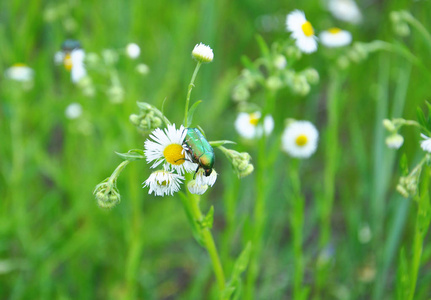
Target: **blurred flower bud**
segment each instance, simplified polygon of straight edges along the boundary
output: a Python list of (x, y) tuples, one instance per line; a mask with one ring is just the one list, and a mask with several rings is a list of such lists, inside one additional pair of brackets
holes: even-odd
[(122, 87), (118, 85), (113, 85), (108, 89), (107, 94), (111, 102), (116, 104), (121, 103), (124, 101), (124, 91)]
[(279, 54), (278, 56), (277, 54), (273, 61), (274, 66), (278, 69), (281, 70), (285, 68), (286, 68), (287, 64), (287, 60), (286, 60), (285, 56)]
[(231, 162), (235, 172), (236, 172), (239, 178), (242, 178), (247, 176), (253, 172), (254, 168), (252, 164), (250, 163), (251, 157), (248, 152), (244, 152), (240, 153), (234, 150), (228, 149), (224, 147), (219, 147)]
[(100, 57), (95, 53), (93, 52), (91, 53), (86, 54), (85, 61), (88, 67), (89, 66), (94, 66), (100, 63)]
[(208, 185), (204, 184), (204, 185), (199, 183), (197, 180), (192, 180), (188, 182), (187, 187), (190, 193), (200, 195), (204, 194), (208, 188)]
[(307, 95), (310, 91), (310, 86), (306, 79), (306, 77), (302, 75), (294, 76), (292, 88), (293, 92), (302, 96), (303, 96)]
[(309, 84), (316, 84), (318, 83), (320, 78), (319, 79), (319, 74), (316, 69), (312, 68), (308, 68), (302, 72), (306, 79)]
[(386, 144), (389, 148), (398, 149), (401, 147), (404, 141), (404, 137), (399, 134), (395, 133), (386, 138), (385, 143), (386, 141)]
[(339, 56), (336, 62), (338, 67), (341, 69), (347, 69), (349, 67), (350, 63), (349, 59), (346, 56), (342, 55), (343, 56)]
[(118, 60), (118, 53), (111, 49), (106, 49), (102, 51), (102, 57), (104, 61), (107, 65), (114, 65)]
[(266, 84), (267, 88), (274, 91), (280, 89), (283, 85), (283, 83), (280, 78), (275, 76), (271, 76), (266, 80)]
[(248, 90), (245, 86), (241, 85), (238, 85), (233, 88), (232, 95), (233, 100), (237, 101), (238, 102), (246, 101), (249, 98), (250, 94)]
[(384, 119), (383, 122), (383, 126), (390, 132), (395, 132), (396, 130), (395, 126), (392, 121), (388, 119)]
[(105, 179), (102, 183), (101, 183), (97, 185), (93, 193), (94, 194), (98, 204), (101, 208), (111, 208), (118, 204), (119, 203), (121, 199), (120, 194), (117, 188), (116, 187), (115, 181), (110, 180), (110, 178)]
[(287, 58), (289, 58), (293, 60), (299, 60), (301, 58), (302, 54), (300, 50), (297, 47), (293, 46), (288, 46), (286, 50), (286, 54)]
[(136, 70), (139, 74), (143, 75), (147, 75), (150, 71), (149, 67), (145, 64), (141, 63), (136, 66)]

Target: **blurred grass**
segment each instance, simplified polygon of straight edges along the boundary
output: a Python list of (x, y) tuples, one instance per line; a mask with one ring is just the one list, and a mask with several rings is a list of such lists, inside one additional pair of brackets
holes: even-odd
[[(200, 41), (210, 44), (215, 54), (214, 62), (203, 67), (197, 79), (192, 100), (203, 99), (195, 120), (212, 140), (227, 139), (238, 141), (237, 151), (248, 151), (257, 160), (257, 147), (240, 142), (233, 128), (236, 111), (230, 96), (233, 81), (241, 69), (241, 55), (255, 59), (259, 54), (255, 35), (259, 32), (267, 42), (288, 37), (283, 24), (285, 14), (294, 9), (303, 9), (316, 28), (342, 24), (332, 19), (318, 1), (303, 1), (296, 8), (295, 3), (246, 1), (63, 1), (19, 1), (0, 1), (0, 73), (15, 62), (24, 62), (36, 70), (35, 85), (31, 91), (22, 93), (1, 76), (0, 105), (0, 296), (6, 299), (204, 299), (215, 295), (210, 261), (205, 253), (193, 239), (178, 197), (155, 198), (139, 187), (149, 174), (145, 163), (136, 163), (128, 167), (118, 182), (123, 202), (107, 212), (98, 208), (91, 192), (95, 185), (110, 174), (120, 160), (113, 152), (143, 147), (144, 139), (128, 121), (128, 116), (137, 110), (136, 101), (146, 101), (160, 107), (165, 99), (165, 112), (177, 125), (182, 120), (185, 95), (194, 65), (190, 57), (191, 48)], [(338, 170), (335, 177), (334, 206), (331, 216), (330, 262), (320, 294), (321, 299), (370, 299), (390, 299), (394, 297), (395, 273), (400, 244), (410, 245), (416, 218), (405, 199), (399, 199), (394, 190), (398, 174), (396, 163), (403, 152), (415, 162), (418, 143), (412, 131), (406, 130), (406, 145), (394, 155), (383, 146), (381, 118), (399, 114), (406, 118), (415, 118), (416, 107), (431, 95), (420, 69), (412, 68), (408, 87), (405, 92), (399, 89), (410, 69), (397, 55), (371, 55), (365, 62), (350, 67), (340, 91), (338, 135)], [(293, 268), (292, 228), (288, 225), (289, 203), (283, 201), (283, 187), (288, 178), (284, 154), (280, 153), (268, 181), (266, 203), (268, 222), (263, 235), (264, 239), (255, 291), (255, 299), (288, 299), (292, 292)], [(114, 106), (102, 92), (92, 99), (84, 98), (69, 79), (69, 74), (53, 64), (53, 56), (65, 38), (78, 38), (87, 52), (97, 52), (109, 48), (123, 48), (129, 41), (138, 43), (143, 51), (139, 60), (149, 65), (151, 72), (146, 78), (134, 73), (134, 63), (122, 58), (118, 65), (126, 95), (124, 103)], [(202, 197), (203, 212), (215, 205), (215, 237), (228, 275), (232, 269), (234, 260), (252, 235), (255, 174), (239, 181), (220, 152), (216, 152), (216, 168), (220, 174), (216, 187)], [(315, 156), (302, 164), (300, 174), (305, 203), (304, 230), (304, 285), (310, 286), (313, 294), (315, 264), (322, 250), (319, 246), (319, 216), (314, 199), (323, 193), (324, 147), (321, 143)], [(276, 102), (275, 129), (269, 143), (276, 143), (286, 117), (315, 120), (320, 131), (327, 127), (326, 91), (329, 87), (328, 62), (316, 54), (303, 59), (300, 65), (316, 67), (321, 76), (321, 83), (313, 89), (307, 100), (282, 91)], [(402, 1), (361, 2), (365, 19), (362, 26), (347, 26), (357, 41), (395, 41), (388, 15), (392, 9), (407, 9), (429, 29), (430, 1)], [(87, 136), (76, 130), (77, 122), (64, 118), (64, 109), (71, 102), (80, 102), (93, 129)], [(428, 299), (430, 294), (429, 260), (431, 248), (426, 243), (417, 290), (417, 299)], [(430, 65), (429, 51), (418, 33), (413, 33), (403, 41), (426, 67)], [(60, 5), (70, 7), (68, 16), (52, 22), (43, 21), (45, 9)], [(274, 15), (281, 20), (278, 29), (272, 32), (263, 32), (258, 18), (266, 14)], [(374, 238), (370, 244), (361, 244), (356, 236), (364, 224), (370, 224)], [(70, 18), (76, 22), (76, 30), (67, 33), (64, 24)], [(403, 92), (406, 104), (404, 111), (393, 102)], [(387, 71), (384, 85), (378, 82), (380, 73)], [(364, 274), (368, 271), (378, 274), (369, 281)], [(384, 98), (388, 106), (381, 110), (376, 108)], [(377, 151), (385, 151), (377, 158), (371, 158)], [(393, 162), (381, 164), (383, 159)]]

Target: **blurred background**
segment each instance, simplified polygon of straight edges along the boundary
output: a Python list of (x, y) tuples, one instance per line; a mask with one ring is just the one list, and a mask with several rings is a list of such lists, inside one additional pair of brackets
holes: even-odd
[[(418, 58), (426, 70), (430, 65), (429, 51), (419, 33), (400, 38), (393, 31), (389, 12), (406, 9), (426, 27), (430, 28), (431, 1), (362, 1), (357, 3), (362, 15), (361, 24), (353, 24), (335, 19), (323, 1), (227, 1), (223, 0), (183, 1), (38, 1), (0, 1), (0, 299), (211, 299), (216, 297), (214, 278), (210, 261), (205, 251), (194, 239), (178, 196), (157, 198), (141, 187), (151, 172), (144, 160), (130, 164), (117, 181), (122, 203), (111, 209), (100, 209), (92, 193), (95, 186), (111, 174), (121, 160), (115, 153), (143, 147), (146, 137), (129, 120), (130, 114), (140, 112), (135, 102), (144, 101), (161, 108), (171, 121), (180, 124), (183, 120), (185, 97), (195, 63), (191, 57), (192, 48), (201, 41), (214, 49), (214, 61), (201, 67), (191, 101), (203, 100), (195, 115), (195, 123), (203, 127), (209, 140), (227, 139), (238, 143), (231, 148), (250, 153), (257, 166), (257, 143), (242, 140), (233, 128), (239, 106), (232, 99), (232, 89), (243, 68), (243, 55), (253, 61), (261, 55), (256, 36), (260, 35), (267, 44), (290, 38), (285, 28), (285, 16), (295, 9), (303, 10), (317, 31), (335, 26), (350, 30), (354, 41), (367, 42), (379, 40), (402, 45)], [(322, 136), (316, 155), (301, 164), (301, 185), (305, 201), (303, 254), (305, 263), (303, 283), (310, 287), (309, 299), (394, 299), (399, 252), (404, 244), (408, 254), (415, 222), (415, 206), (395, 192), (399, 175), (398, 162), (404, 152), (410, 165), (418, 161), (419, 135), (412, 127), (404, 130), (405, 146), (398, 152), (384, 148), (384, 129), (381, 124), (382, 118), (390, 118), (396, 89), (400, 82), (406, 82), (404, 118), (415, 119), (416, 110), (430, 95), (429, 82), (420, 67), (391, 52), (374, 53), (345, 70), (339, 90), (338, 156), (333, 208), (330, 217), (332, 232), (330, 243), (323, 249), (318, 242), (320, 224), (316, 202), (323, 193), (325, 182), (325, 130), (328, 118), (326, 104), (332, 60), (318, 53), (302, 56), (294, 68), (312, 67), (319, 72), (320, 80), (305, 97), (284, 89), (277, 94), (273, 133), (268, 138), (268, 143), (278, 145), (286, 117), (313, 121)], [(288, 180), (288, 157), (279, 150), (266, 182), (267, 223), (264, 229), (262, 254), (258, 260), (259, 273), (253, 294), (255, 299), (291, 299), (294, 256), (288, 203), (284, 190)], [(216, 150), (217, 184), (203, 196), (201, 205), (204, 212), (213, 204), (215, 210), (213, 232), (227, 274), (235, 259), (253, 235), (253, 213), (255, 197), (255, 174), (239, 180), (226, 157)], [(73, 82), (68, 71), (53, 58), (66, 39), (78, 40), (88, 56), (97, 62), (87, 67), (93, 90), (89, 91)], [(431, 248), (425, 244), (415, 299), (427, 299), (431, 296), (429, 265)], [(6, 77), (8, 67), (21, 62), (34, 70), (32, 83), (15, 82)], [(315, 265), (322, 259), (329, 265), (323, 284), (316, 288)], [(124, 53), (129, 42), (140, 46), (140, 56), (133, 60)], [(64, 112), (71, 103), (79, 103), (83, 112), (72, 118)], [(250, 95), (250, 101), (264, 106), (264, 93), (258, 89)], [(109, 68), (96, 60), (109, 60), (110, 55), (114, 57)], [(379, 110), (380, 97), (386, 97), (386, 108)], [(382, 75), (386, 84), (382, 90)]]

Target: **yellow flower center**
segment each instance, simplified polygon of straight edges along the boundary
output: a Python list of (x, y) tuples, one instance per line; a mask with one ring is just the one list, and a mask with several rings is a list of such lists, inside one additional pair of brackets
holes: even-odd
[(183, 151), (183, 147), (181, 145), (177, 144), (171, 144), (164, 148), (163, 154), (167, 162), (173, 165), (182, 165), (185, 161), (185, 155)]
[(340, 30), (342, 29), (335, 27), (331, 28), (327, 31), (332, 34), (336, 34), (342, 31)]
[(305, 35), (305, 36), (310, 37), (314, 35), (314, 30), (310, 22), (309, 21), (305, 21), (307, 22), (303, 23), (301, 27)]
[(67, 71), (71, 71), (72, 67), (72, 61), (70, 53), (67, 53), (64, 58), (64, 66)]
[(308, 139), (306, 135), (302, 134), (303, 135), (299, 135), (296, 139), (296, 141), (295, 141), (297, 145), (301, 147), (305, 145), (306, 144), (307, 144)]
[(250, 114), (249, 115), (249, 120), (250, 124), (256, 126), (258, 123), (260, 119), (260, 114), (256, 113), (252, 113)]
[(17, 63), (12, 66), (14, 67), (27, 67), (26, 64), (22, 63)]

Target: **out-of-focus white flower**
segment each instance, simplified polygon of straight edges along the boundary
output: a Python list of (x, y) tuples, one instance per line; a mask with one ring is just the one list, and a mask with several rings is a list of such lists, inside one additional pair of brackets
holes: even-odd
[(181, 175), (185, 173), (193, 171), (197, 169), (197, 164), (192, 163), (187, 153), (186, 148), (183, 144), (187, 132), (182, 124), (179, 129), (175, 129), (175, 124), (169, 126), (164, 131), (159, 128), (155, 129), (150, 135), (151, 140), (147, 139), (144, 144), (147, 163), (153, 162), (152, 169), (163, 163), (166, 170), (174, 170)]
[(78, 103), (72, 103), (68, 105), (65, 111), (65, 114), (68, 119), (75, 119), (79, 118), (82, 114), (83, 108), (82, 110), (82, 106)]
[(135, 58), (139, 57), (141, 51), (140, 48), (137, 44), (133, 43), (129, 43), (126, 47), (126, 52), (129, 57), (133, 59), (137, 59)]
[(178, 192), (180, 188), (180, 185), (184, 179), (184, 177), (170, 172), (165, 170), (159, 170), (152, 173), (148, 179), (143, 183), (144, 187), (149, 187), (149, 193), (150, 195), (153, 191), (156, 196), (173, 195), (174, 192)]
[(352, 0), (328, 0), (328, 8), (334, 17), (340, 20), (351, 23), (356, 24), (360, 23), (362, 20), (362, 15), (356, 3)]
[(5, 72), (5, 76), (10, 79), (17, 81), (23, 82), (27, 82), (33, 80), (34, 74), (34, 73), (33, 69), (22, 63), (17, 63), (8, 68)]
[(386, 144), (389, 148), (398, 149), (401, 147), (404, 141), (404, 137), (396, 133), (395, 133), (386, 138), (385, 142)]
[(296, 10), (290, 13), (289, 13), (286, 19), (286, 26), (287, 30), (291, 32), (291, 36), (295, 39), (295, 44), (302, 52), (307, 53), (311, 53), (317, 51), (317, 39), (314, 34), (314, 30), (311, 24), (305, 17), (304, 12)]
[(80, 81), (81, 79), (87, 75), (87, 73), (84, 65), (85, 53), (82, 49), (71, 50), (73, 51), (70, 53), (71, 69), (71, 76), (72, 82), (76, 83)]
[(319, 37), (322, 44), (327, 47), (341, 47), (346, 46), (350, 44), (352, 40), (352, 36), (350, 32), (345, 30), (341, 30), (340, 28), (336, 28), (334, 27), (320, 33)]
[(421, 134), (421, 137), (425, 140), (421, 141), (421, 147), (424, 151), (429, 152), (431, 153), (431, 138), (423, 134)]
[(192, 51), (192, 55), (197, 61), (204, 62), (210, 62), (212, 61), (214, 57), (213, 50), (208, 46), (204, 44), (200, 43), (196, 45)]
[(271, 133), (274, 127), (274, 121), (271, 115), (266, 116), (263, 122), (263, 127), (259, 122), (261, 115), (260, 111), (255, 111), (257, 112), (249, 113), (243, 112), (239, 113), (235, 122), (235, 127), (238, 133), (243, 137), (247, 139), (251, 139), (258, 138), (262, 136), (264, 131), (267, 136)]
[(282, 138), (282, 149), (286, 152), (291, 156), (297, 158), (307, 158), (311, 156), (315, 152), (317, 148), (318, 138), (318, 131), (312, 123), (308, 121), (293, 121), (286, 127), (283, 133)]

